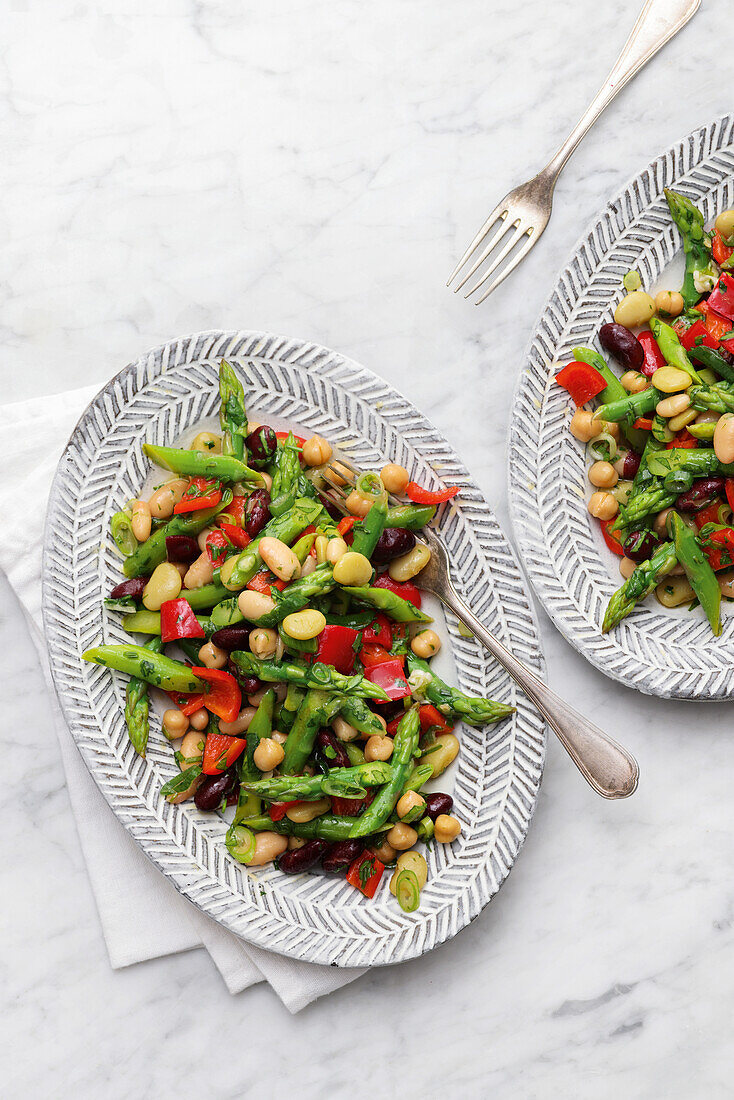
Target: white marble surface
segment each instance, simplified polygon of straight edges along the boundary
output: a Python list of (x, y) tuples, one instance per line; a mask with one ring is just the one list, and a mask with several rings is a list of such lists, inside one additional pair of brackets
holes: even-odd
[[(582, 111), (634, 20), (640, 0), (603, 4), (457, 0), (446, 6), (421, 0), (258, 3), (182, 0), (11, 0), (4, 6), (0, 88), (3, 401), (104, 380), (141, 351), (174, 335), (208, 327), (254, 327), (312, 338), (352, 355), (410, 394), (460, 451), (501, 516), (505, 517), (504, 440), (512, 391), (524, 345), (556, 271), (589, 220), (610, 194), (668, 144), (731, 106), (726, 57), (711, 58), (730, 16), (727, 0), (706, 0), (691, 25), (626, 89), (575, 155), (559, 184), (553, 221), (530, 261), (480, 310), (446, 292), (443, 280), (483, 216), (508, 187), (537, 169)], [(5, 1089), (16, 1097), (249, 1096), (257, 1095), (426, 1097), (724, 1097), (734, 995), (734, 890), (731, 866), (733, 748), (729, 706), (674, 704), (637, 697), (593, 670), (542, 620), (550, 681), (629, 744), (643, 769), (639, 791), (629, 803), (607, 805), (592, 794), (552, 742), (534, 827), (510, 880), (488, 911), (454, 942), (414, 964), (376, 972), (291, 1018), (265, 985), (231, 998), (203, 951), (110, 971), (65, 792), (57, 746), (36, 735), (50, 726), (42, 676), (14, 596), (0, 579), (0, 643), (4, 705), (0, 725), (6, 778), (0, 814), (3, 835), (2, 1040)]]

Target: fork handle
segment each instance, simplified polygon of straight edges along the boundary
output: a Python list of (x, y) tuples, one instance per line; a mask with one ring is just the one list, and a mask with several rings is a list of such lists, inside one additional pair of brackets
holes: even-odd
[(667, 42), (686, 24), (699, 8), (701, 0), (648, 0), (645, 5), (619, 57), (603, 85), (574, 129), (541, 174), (550, 176), (555, 179), (578, 144), (614, 97)]
[(636, 760), (629, 752), (571, 707), (524, 665), (489, 632), (463, 602), (450, 582), (441, 594), (441, 599), (472, 632), (517, 683), (542, 714), (557, 736), (582, 774), (597, 793), (606, 798), (613, 799), (628, 797), (636, 790), (639, 776), (639, 768)]

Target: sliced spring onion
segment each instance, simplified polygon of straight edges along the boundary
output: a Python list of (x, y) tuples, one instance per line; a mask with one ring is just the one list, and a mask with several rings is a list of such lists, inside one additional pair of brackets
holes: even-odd
[(609, 432), (603, 431), (598, 435), (591, 439), (589, 443), (590, 452), (596, 460), (613, 461), (618, 452), (618, 446), (617, 442)]
[(399, 905), (404, 912), (410, 913), (418, 909), (420, 901), (420, 889), (418, 879), (415, 873), (408, 869), (403, 869), (398, 872), (395, 882), (395, 892)]
[(358, 493), (365, 498), (376, 500), (386, 498), (386, 491), (381, 479), (378, 475), (372, 472), (363, 472), (356, 480), (355, 487)]
[(631, 270), (627, 272), (623, 278), (623, 285), (626, 291), (631, 292), (640, 289), (642, 282), (641, 278), (638, 272), (634, 270)]
[(248, 828), (243, 825), (233, 825), (228, 829), (225, 839), (225, 843), (228, 851), (235, 860), (243, 864), (249, 864), (254, 856), (256, 844), (255, 834)]

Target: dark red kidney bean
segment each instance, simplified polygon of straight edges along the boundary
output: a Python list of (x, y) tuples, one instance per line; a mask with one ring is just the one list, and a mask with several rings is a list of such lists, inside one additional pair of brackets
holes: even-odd
[(449, 814), (453, 806), (453, 798), (448, 794), (441, 792), (436, 792), (425, 795), (426, 805), (426, 811), (428, 815), (434, 822), (439, 815), (444, 814)]
[(653, 531), (634, 531), (624, 540), (623, 545), (625, 556), (636, 562), (647, 561), (659, 546), (660, 542), (658, 537)]
[(137, 599), (141, 598), (144, 589), (150, 577), (143, 576), (127, 580), (120, 583), (113, 588), (110, 594), (111, 598), (133, 597)]
[(329, 842), (322, 839), (312, 839), (298, 849), (289, 849), (280, 856), (276, 862), (278, 869), (287, 874), (301, 873), (310, 870), (326, 853), (331, 846)]
[(251, 432), (246, 438), (245, 442), (249, 458), (249, 464), (256, 469), (265, 466), (271, 461), (277, 447), (277, 439), (275, 431), (267, 425), (263, 425)]
[(635, 335), (623, 325), (614, 322), (603, 325), (599, 332), (600, 341), (603, 347), (612, 354), (624, 370), (639, 370), (644, 363), (644, 348)]
[(725, 479), (721, 477), (698, 478), (693, 484), (691, 488), (679, 496), (675, 506), (677, 510), (686, 513), (696, 512), (712, 503), (724, 488)]
[(406, 528), (385, 528), (381, 534), (371, 557), (374, 563), (384, 564), (401, 555), (407, 553), (414, 548), (416, 541), (415, 534)]
[(201, 552), (195, 539), (188, 536), (175, 535), (177, 536), (167, 536), (165, 541), (167, 557), (170, 562), (189, 564), (198, 558)]
[(228, 663), (228, 670), (238, 681), (243, 694), (247, 696), (252, 695), (259, 691), (264, 685), (262, 681), (256, 677), (243, 676), (237, 666), (230, 660)]
[(633, 479), (638, 472), (641, 460), (641, 456), (630, 449), (625, 455), (622, 474), (623, 478), (627, 480)]
[(247, 499), (245, 514), (245, 531), (251, 538), (255, 538), (261, 531), (267, 523), (270, 517), (270, 493), (264, 489), (260, 489), (253, 492)]
[(227, 771), (217, 775), (206, 776), (195, 793), (194, 800), (197, 808), (203, 811), (211, 811), (216, 810), (232, 791), (236, 783), (236, 776), (231, 772)]
[(211, 641), (220, 648), (229, 651), (241, 649), (246, 649), (249, 641), (250, 627), (242, 625), (236, 625), (222, 628), (212, 634)]
[(343, 873), (347, 868), (363, 851), (365, 843), (364, 839), (351, 839), (334, 843), (329, 852), (322, 858), (322, 867), (325, 872), (331, 874)]
[(344, 747), (338, 740), (333, 732), (327, 729), (321, 729), (317, 737), (316, 743), (320, 755), (329, 768), (344, 767), (349, 767), (349, 757)]

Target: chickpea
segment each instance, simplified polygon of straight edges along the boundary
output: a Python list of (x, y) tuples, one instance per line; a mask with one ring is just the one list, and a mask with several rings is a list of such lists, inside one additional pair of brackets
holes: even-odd
[(436, 747), (425, 757), (425, 761), (431, 764), (433, 771), (432, 778), (436, 778), (443, 773), (456, 757), (459, 751), (459, 742), (454, 734), (443, 734), (436, 738)]
[(183, 581), (184, 587), (188, 590), (198, 589), (211, 582), (214, 571), (214, 567), (205, 551), (190, 565), (184, 577)]
[(726, 464), (734, 462), (734, 416), (730, 413), (724, 413), (716, 423), (713, 439), (713, 448), (716, 456), (721, 463)]
[(220, 648), (210, 641), (203, 645), (199, 651), (199, 660), (203, 666), (212, 669), (223, 669), (226, 665), (230, 656), (227, 651)]
[(643, 391), (649, 388), (649, 381), (642, 373), (631, 370), (624, 373), (620, 379), (620, 383), (627, 392), (631, 394), (635, 394)]
[(628, 579), (632, 574), (636, 567), (636, 563), (631, 559), (625, 556), (620, 559), (619, 565), (620, 573), (624, 579)]
[(276, 729), (272, 731), (271, 735), (271, 739), (281, 746), (287, 742), (287, 734), (284, 733)]
[(303, 461), (310, 467), (316, 467), (322, 465), (328, 461), (332, 455), (332, 447), (325, 439), (318, 435), (315, 435), (303, 444), (302, 451)]
[(150, 508), (147, 502), (142, 500), (137, 499), (132, 502), (131, 511), (131, 525), (133, 533), (138, 542), (145, 542), (150, 535), (152, 525)]
[(337, 461), (333, 461), (331, 465), (329, 473), (330, 478), (333, 483), (339, 486), (343, 486), (351, 481), (353, 475), (349, 469)]
[(344, 503), (347, 509), (351, 514), (362, 518), (365, 517), (370, 510), (374, 501), (371, 499), (363, 496), (354, 489), (347, 497)]
[(719, 213), (715, 221), (715, 228), (725, 241), (729, 239), (734, 233), (734, 209), (727, 209)]
[(344, 539), (340, 537), (329, 539), (326, 548), (325, 560), (334, 566), (348, 551), (348, 546)]
[(393, 741), (390, 737), (374, 735), (367, 740), (364, 751), (365, 759), (368, 763), (376, 760), (385, 761), (391, 757), (394, 748)]
[(407, 469), (400, 465), (391, 462), (383, 467), (380, 473), (381, 479), (386, 490), (390, 493), (399, 495), (403, 493), (410, 479)]
[(163, 603), (178, 597), (181, 590), (181, 577), (177, 569), (171, 563), (165, 562), (158, 565), (153, 572), (143, 591), (142, 602), (149, 611), (159, 611)]
[(596, 518), (603, 520), (608, 520), (614, 518), (617, 514), (619, 510), (619, 505), (614, 496), (610, 493), (601, 491), (593, 493), (588, 503), (587, 508), (590, 514)]
[(187, 732), (189, 728), (189, 719), (177, 708), (169, 708), (164, 713), (162, 717), (162, 729), (165, 736), (170, 740), (174, 740), (183, 737)]
[(386, 840), (390, 846), (398, 851), (403, 851), (413, 847), (417, 843), (418, 835), (415, 829), (411, 826), (404, 823), (397, 823), (390, 829), (386, 835)]
[(197, 731), (201, 731), (205, 730), (209, 722), (209, 713), (205, 708), (201, 708), (189, 716), (189, 722), (193, 730)]
[(672, 608), (688, 603), (694, 599), (695, 594), (686, 577), (673, 577), (669, 576), (655, 588), (655, 594), (659, 603), (665, 607)]
[(300, 562), (293, 550), (280, 540), (271, 536), (263, 536), (259, 542), (258, 549), (262, 560), (279, 579), (286, 581), (291, 581), (299, 577), (301, 569)]
[(570, 426), (571, 434), (578, 440), (585, 443), (590, 441), (600, 430), (598, 421), (593, 422), (592, 413), (586, 410), (578, 408), (571, 419)]
[(247, 731), (256, 711), (255, 706), (247, 706), (241, 710), (237, 718), (232, 722), (219, 721), (219, 731), (223, 734), (230, 736), (238, 736)]
[(730, 570), (726, 572), (717, 574), (717, 579), (722, 595), (729, 598), (734, 598), (734, 570)]
[(214, 433), (205, 431), (197, 434), (191, 444), (191, 449), (197, 451), (211, 453), (221, 453), (222, 449), (222, 441), (220, 436)]
[(263, 772), (271, 771), (281, 763), (285, 754), (282, 745), (270, 738), (262, 738), (255, 749), (253, 755), (253, 760), (257, 768)]
[(148, 502), (152, 517), (158, 519), (166, 519), (172, 517), (175, 505), (179, 503), (189, 484), (186, 479), (174, 479), (157, 489), (151, 496)]
[(256, 834), (254, 854), (247, 865), (252, 866), (262, 866), (275, 860), (288, 849), (288, 837), (274, 832), (263, 831)]
[(201, 732), (194, 731), (190, 731), (184, 735), (180, 750), (179, 766), (182, 771), (189, 767), (200, 763), (203, 757), (205, 738)]
[(689, 408), (691, 403), (688, 393), (677, 393), (658, 402), (656, 409), (657, 414), (665, 418), (675, 417)]
[(249, 649), (257, 658), (264, 659), (274, 656), (278, 639), (278, 632), (272, 628), (258, 627), (251, 632), (249, 638)]
[(435, 824), (434, 838), (440, 843), (450, 843), (461, 834), (461, 824), (453, 815), (442, 814), (437, 817)]
[(246, 589), (239, 593), (238, 602), (238, 607), (244, 618), (250, 621), (258, 621), (256, 620), (274, 609), (275, 604), (272, 598), (263, 593), (256, 592)]
[(337, 738), (341, 741), (346, 742), (350, 742), (356, 740), (359, 736), (359, 731), (340, 716), (336, 716), (332, 721), (331, 725)]
[(437, 633), (431, 629), (426, 629), (421, 631), (411, 640), (411, 651), (418, 657), (422, 659), (428, 659), (438, 653), (441, 648), (441, 640)]
[(317, 637), (324, 629), (326, 625), (326, 619), (322, 612), (315, 609), (307, 609), (287, 615), (283, 621), (283, 630), (288, 636), (296, 640), (305, 641)]
[(398, 817), (404, 818), (419, 808), (425, 807), (426, 803), (424, 798), (417, 791), (407, 791), (399, 800), (396, 807)]
[(628, 328), (638, 327), (648, 322), (655, 313), (655, 303), (649, 294), (641, 290), (636, 290), (627, 294), (616, 307), (614, 314), (614, 321)]
[(379, 845), (373, 844), (369, 846), (367, 850), (374, 854), (383, 864), (390, 864), (395, 860), (397, 853), (391, 844), (390, 845), (384, 837)]
[(405, 851), (397, 858), (397, 870), (411, 870), (417, 877), (420, 890), (425, 886), (427, 879), (427, 864), (425, 858), (417, 852), (413, 851)]
[(323, 798), (315, 801), (306, 802), (290, 807), (286, 811), (286, 816), (295, 823), (305, 823), (312, 820), (325, 813), (331, 808), (331, 803), (329, 798)]
[(655, 298), (655, 305), (658, 312), (669, 317), (677, 317), (683, 312), (684, 306), (684, 300), (681, 294), (676, 291), (660, 291)]
[(360, 553), (353, 551), (349, 551), (340, 557), (333, 569), (334, 580), (339, 584), (347, 586), (362, 586), (368, 584), (373, 574), (373, 567), (369, 559)]
[(419, 542), (409, 552), (396, 558), (390, 563), (388, 572), (392, 579), (399, 582), (410, 580), (423, 570), (430, 560), (431, 552), (428, 546)]
[(606, 489), (614, 487), (618, 483), (619, 477), (613, 465), (606, 461), (596, 461), (591, 466), (588, 473), (589, 480), (591, 484), (597, 487)]

